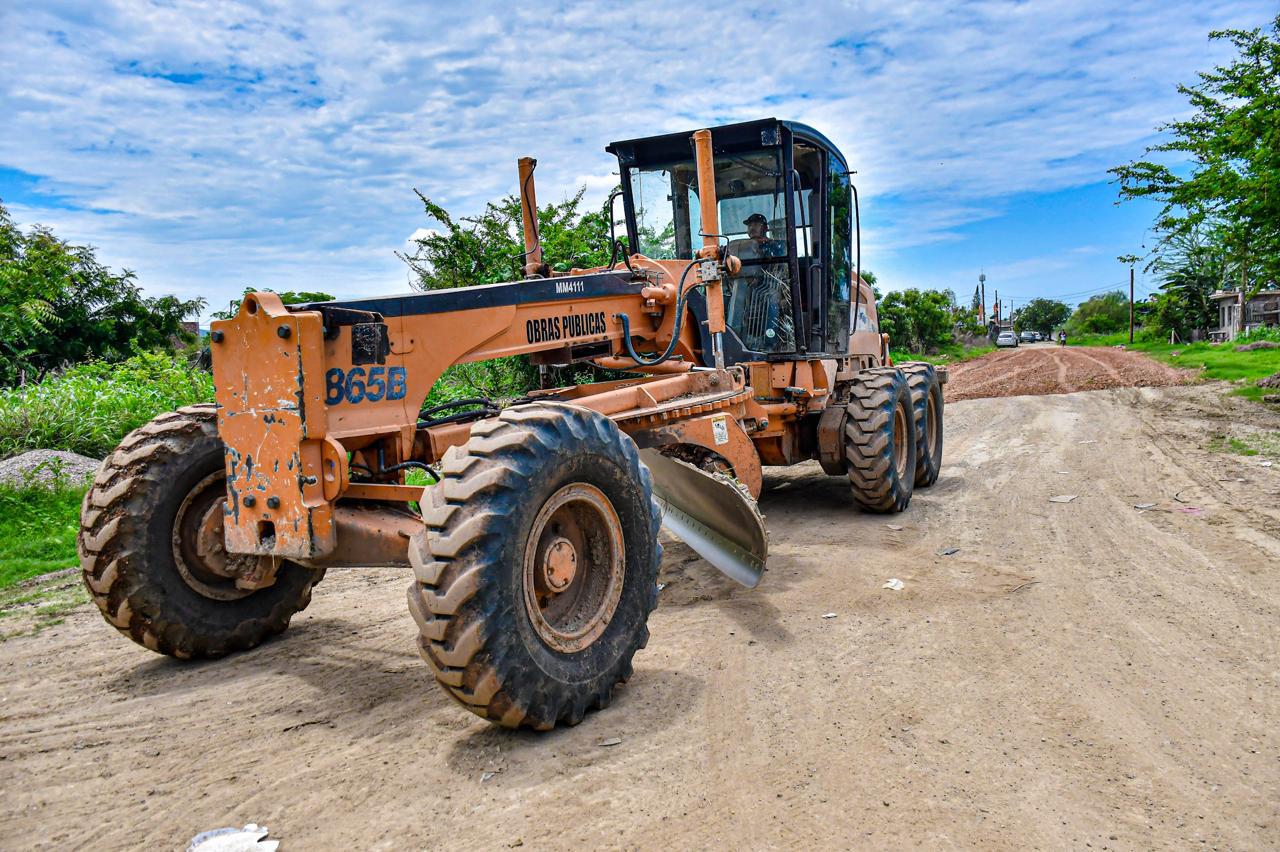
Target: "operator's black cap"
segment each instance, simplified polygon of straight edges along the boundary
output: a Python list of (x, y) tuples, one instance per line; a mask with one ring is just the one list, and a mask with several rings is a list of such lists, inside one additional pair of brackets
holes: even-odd
[(762, 224), (768, 225), (768, 219), (762, 214), (758, 212), (749, 215), (743, 222), (744, 226), (754, 222), (758, 222)]

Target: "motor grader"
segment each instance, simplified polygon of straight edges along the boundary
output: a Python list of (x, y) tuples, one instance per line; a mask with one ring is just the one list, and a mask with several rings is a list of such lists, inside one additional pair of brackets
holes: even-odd
[[(406, 565), (414, 575), (407, 595), (421, 654), (446, 692), (469, 710), (500, 725), (548, 729), (606, 705), (648, 637), (646, 622), (657, 601), (663, 525), (732, 579), (754, 587), (765, 569), (768, 541), (757, 507), (763, 468), (816, 460), (827, 474), (847, 477), (856, 503), (870, 512), (896, 512), (938, 477), (943, 438), (942, 375), (927, 363), (892, 366), (871, 289), (860, 277), (856, 195), (845, 158), (822, 134), (801, 124), (772, 119), (612, 143), (620, 171), (627, 243), (611, 238), (612, 262), (603, 268), (552, 271), (541, 250), (531, 158), (518, 163), (525, 245), (523, 281), (287, 307), (271, 292), (249, 293), (233, 318), (212, 323), (210, 338), (217, 404), (182, 408), (135, 430), (104, 462), (84, 501), (78, 546), (85, 583), (109, 623), (148, 649), (182, 658), (209, 658), (252, 647), (286, 628), (328, 568)], [(627, 378), (535, 390), (506, 404), (479, 398), (423, 408), (432, 386), (450, 365), (521, 355), (542, 367), (587, 363), (626, 373)], [(435, 484), (410, 485), (413, 470)]]

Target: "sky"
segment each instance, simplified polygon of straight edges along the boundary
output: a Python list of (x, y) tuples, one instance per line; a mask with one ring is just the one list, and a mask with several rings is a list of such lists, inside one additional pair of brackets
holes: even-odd
[[(1149, 248), (1153, 205), (1120, 204), (1107, 170), (1141, 156), (1161, 125), (1189, 112), (1175, 87), (1230, 56), (1209, 30), (1266, 26), (1275, 2), (1221, 2), (920, 2), (688, 3), (453, 3), (44, 0), (0, 5), (0, 198), (16, 222), (50, 226), (65, 240), (95, 246), (103, 263), (135, 271), (146, 293), (206, 298), (215, 311), (248, 286), (329, 292), (342, 299), (407, 290), (407, 269), (395, 255), (419, 229), (431, 228), (414, 188), (461, 216), (516, 190), (516, 158), (537, 156), (539, 201), (556, 201), (584, 186), (593, 206), (616, 184), (616, 163), (603, 149), (608, 142), (770, 116), (804, 122), (824, 131), (857, 171), (863, 226), (863, 266), (875, 271), (883, 288), (950, 288), (965, 302), (984, 272), (988, 296), (1019, 304), (1039, 295), (1073, 302), (1128, 280), (1116, 257)], [(1139, 298), (1156, 285), (1138, 270)]]

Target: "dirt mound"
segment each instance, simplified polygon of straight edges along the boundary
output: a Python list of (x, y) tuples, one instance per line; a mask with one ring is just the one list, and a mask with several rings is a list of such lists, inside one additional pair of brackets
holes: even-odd
[(1113, 348), (1063, 347), (1045, 345), (998, 351), (954, 366), (945, 393), (947, 401), (978, 398), (1069, 393), (1078, 391), (1130, 387), (1154, 387), (1186, 384), (1194, 379), (1194, 374), (1159, 363), (1138, 353)]
[(71, 452), (55, 450), (34, 450), (0, 461), (0, 484), (19, 485), (62, 481), (79, 483), (96, 472), (101, 461)]

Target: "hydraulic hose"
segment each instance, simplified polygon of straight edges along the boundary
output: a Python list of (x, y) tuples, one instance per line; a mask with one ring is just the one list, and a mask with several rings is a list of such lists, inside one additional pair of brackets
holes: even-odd
[[(678, 342), (682, 328), (686, 294), (684, 286), (688, 273), (700, 261), (694, 260), (686, 266), (679, 280), (675, 310), (675, 320), (671, 340), (666, 349), (661, 355), (653, 359), (645, 358), (636, 352), (631, 341), (629, 318), (625, 313), (616, 315), (623, 327), (623, 341), (627, 355), (640, 366), (647, 367), (655, 366), (664, 362), (671, 356)], [(689, 288), (691, 290), (705, 285), (701, 282)]]

